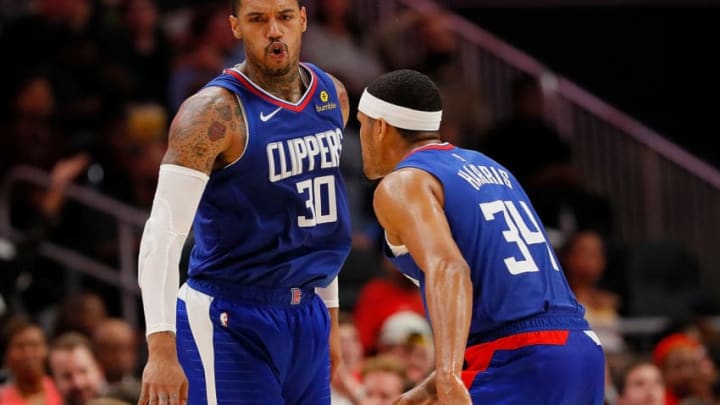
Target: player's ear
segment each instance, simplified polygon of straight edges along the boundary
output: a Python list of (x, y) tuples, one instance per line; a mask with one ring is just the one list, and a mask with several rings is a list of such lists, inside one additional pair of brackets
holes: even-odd
[(233, 32), (233, 36), (237, 39), (242, 39), (242, 34), (240, 28), (240, 22), (239, 18), (233, 15), (230, 15), (229, 18), (230, 25), (231, 27), (231, 31)]
[(307, 15), (305, 6), (300, 7), (300, 20), (302, 28), (302, 32), (306, 32), (307, 28)]
[(378, 118), (376, 121), (376, 133), (378, 140), (382, 140), (384, 138), (388, 135), (389, 128), (390, 128), (388, 123), (382, 118)]

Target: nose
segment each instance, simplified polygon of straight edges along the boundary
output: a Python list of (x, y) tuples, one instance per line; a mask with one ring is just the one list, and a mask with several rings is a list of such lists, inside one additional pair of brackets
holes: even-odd
[(280, 26), (277, 19), (273, 18), (272, 18), (269, 23), (269, 27), (267, 35), (268, 39), (273, 40), (279, 40), (282, 36), (282, 32)]

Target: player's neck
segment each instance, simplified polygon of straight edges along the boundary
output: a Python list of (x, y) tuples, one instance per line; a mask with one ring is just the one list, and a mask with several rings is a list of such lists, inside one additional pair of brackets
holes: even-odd
[(393, 168), (416, 150), (421, 147), (433, 144), (441, 143), (440, 138), (428, 138), (418, 140), (408, 143), (401, 141), (404, 144), (389, 148), (391, 153), (388, 160), (391, 164), (391, 168)]
[(241, 71), (246, 75), (249, 80), (269, 93), (288, 102), (294, 103), (300, 100), (309, 82), (309, 78), (304, 78), (305, 73), (301, 73), (302, 68), (299, 66), (292, 68), (284, 75), (270, 75), (266, 73), (260, 68), (246, 62), (236, 66)]
[(434, 138), (429, 138), (417, 140), (411, 143), (409, 143), (403, 155), (406, 156), (416, 150), (425, 146), (432, 144), (438, 144), (442, 141), (438, 138), (432, 137)]

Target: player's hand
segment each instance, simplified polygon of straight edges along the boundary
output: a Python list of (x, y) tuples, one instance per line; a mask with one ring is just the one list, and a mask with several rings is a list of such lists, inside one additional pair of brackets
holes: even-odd
[(330, 372), (331, 382), (336, 378), (338, 368), (342, 361), (342, 356), (340, 335), (337, 308), (330, 308), (329, 311), (331, 318), (329, 340), (329, 348), (330, 364), (331, 368)]
[(452, 375), (442, 376), (438, 374), (436, 377), (436, 384), (437, 404), (444, 405), (473, 405), (468, 391), (460, 377), (456, 375)]
[(183, 405), (187, 403), (188, 391), (188, 383), (185, 375), (178, 361), (175, 346), (175, 336), (168, 332), (161, 332), (150, 335), (148, 339), (149, 355), (142, 377), (142, 388), (138, 405), (152, 404), (157, 405)]

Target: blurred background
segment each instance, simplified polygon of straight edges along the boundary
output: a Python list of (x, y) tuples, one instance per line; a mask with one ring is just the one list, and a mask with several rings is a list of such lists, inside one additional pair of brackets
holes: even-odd
[[(440, 85), (444, 106), (443, 138), (457, 145), (482, 151), (508, 167), (522, 182), (541, 217), (571, 285), (603, 343), (608, 360), (607, 404), (633, 404), (627, 384), (642, 363), (662, 376), (656, 386), (660, 403), (720, 404), (718, 372), (720, 357), (720, 151), (715, 145), (720, 66), (713, 54), (720, 34), (720, 1), (676, 0), (566, 0), (315, 0), (304, 2), (311, 20), (303, 41), (302, 59), (316, 64), (344, 81), (353, 107), (345, 137), (342, 167), (349, 193), (354, 232), (352, 252), (340, 275), (344, 369), (334, 388), (334, 404), (382, 404), (426, 376), (432, 370), (432, 335), (425, 319), (419, 292), (381, 257), (382, 234), (371, 209), (372, 183), (364, 179), (354, 107), (365, 85), (378, 74), (398, 68), (413, 68), (428, 74)], [(139, 392), (138, 381), (145, 358), (142, 311), (136, 279), (138, 242), (151, 205), (169, 124), (182, 101), (223, 70), (245, 59), (241, 45), (230, 35), (228, 0), (0, 0), (0, 351), (2, 358), (0, 404), (17, 404), (26, 386), (42, 386), (40, 403), (86, 403), (99, 396), (134, 402)], [(79, 364), (91, 371), (88, 378), (62, 380)], [(181, 273), (193, 241), (187, 241)]]

